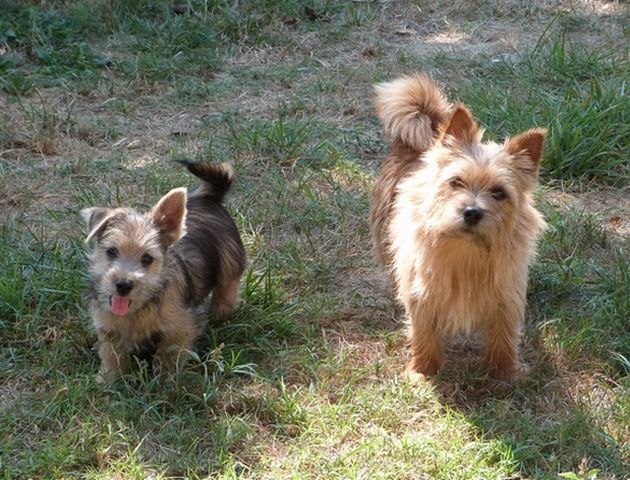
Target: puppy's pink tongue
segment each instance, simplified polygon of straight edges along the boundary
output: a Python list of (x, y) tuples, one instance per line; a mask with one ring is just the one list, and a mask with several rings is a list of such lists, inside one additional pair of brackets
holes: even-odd
[(112, 296), (111, 303), (111, 310), (114, 315), (119, 316), (125, 316), (128, 312), (130, 300), (128, 298), (117, 296)]

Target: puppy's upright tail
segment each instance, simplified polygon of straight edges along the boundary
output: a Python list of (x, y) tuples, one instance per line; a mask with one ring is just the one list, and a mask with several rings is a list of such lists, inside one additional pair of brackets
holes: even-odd
[(194, 195), (209, 198), (220, 203), (228, 192), (232, 184), (234, 177), (234, 171), (231, 165), (227, 163), (213, 164), (195, 162), (185, 159), (178, 159), (177, 162), (183, 165), (194, 175), (203, 181), (198, 188), (194, 190)]
[(390, 82), (380, 84), (375, 86), (376, 94), (375, 104), (376, 112), (384, 127), (387, 136), (392, 145), (403, 144), (421, 153), (431, 147), (440, 125), (446, 122), (450, 116), (451, 106), (440, 89), (429, 76), (422, 74), (417, 74), (412, 76), (405, 76)]

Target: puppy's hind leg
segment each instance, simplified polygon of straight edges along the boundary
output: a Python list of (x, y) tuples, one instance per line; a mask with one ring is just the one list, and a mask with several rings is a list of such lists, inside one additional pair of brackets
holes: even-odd
[(178, 331), (174, 331), (160, 339), (152, 363), (153, 372), (156, 378), (165, 381), (173, 380), (182, 369), (193, 350), (194, 344), (197, 334), (195, 327), (191, 324), (189, 328), (184, 328)]
[(219, 283), (214, 289), (212, 293), (211, 308), (211, 313), (217, 317), (222, 318), (227, 316), (234, 312), (238, 303), (239, 290), (240, 284), (240, 280), (238, 277), (237, 279), (228, 281), (224, 283)]

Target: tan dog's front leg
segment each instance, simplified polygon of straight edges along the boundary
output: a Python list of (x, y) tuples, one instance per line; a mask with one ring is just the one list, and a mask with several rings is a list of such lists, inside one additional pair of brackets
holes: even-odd
[(524, 309), (523, 305), (512, 304), (511, 306), (500, 305), (496, 312), (488, 318), (488, 323), (486, 327), (486, 337), (485, 341), (486, 351), (486, 364), (492, 375), (498, 378), (507, 380), (516, 378), (521, 372), (521, 367), (518, 349), (520, 338), (520, 326)]
[(408, 366), (408, 370), (427, 376), (433, 375), (437, 373), (441, 367), (443, 362), (443, 355), (441, 341), (432, 321), (419, 301), (413, 300), (408, 303), (408, 313), (410, 325), (410, 331), (409, 335), (412, 358)]

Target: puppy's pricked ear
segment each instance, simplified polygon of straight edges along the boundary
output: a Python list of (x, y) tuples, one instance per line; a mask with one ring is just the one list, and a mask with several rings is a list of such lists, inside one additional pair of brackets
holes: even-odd
[(164, 245), (169, 246), (185, 234), (185, 223), (187, 195), (185, 188), (177, 188), (172, 190), (160, 199), (158, 203), (152, 209), (150, 215), (155, 226), (159, 232)]
[(483, 133), (467, 108), (462, 105), (458, 105), (447, 124), (443, 129), (440, 137), (443, 141), (446, 137), (450, 137), (458, 141), (465, 143), (474, 143), (480, 141), (480, 134)]
[(544, 141), (547, 130), (539, 127), (522, 133), (505, 141), (505, 148), (509, 154), (513, 156), (516, 167), (534, 182), (537, 178)]
[(80, 213), (86, 222), (88, 227), (88, 235), (85, 241), (88, 242), (95, 237), (100, 237), (107, 227), (109, 218), (113, 210), (108, 208), (98, 207), (91, 208), (86, 208), (81, 210)]

